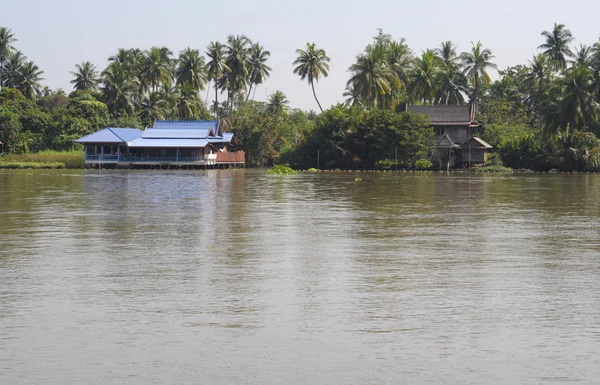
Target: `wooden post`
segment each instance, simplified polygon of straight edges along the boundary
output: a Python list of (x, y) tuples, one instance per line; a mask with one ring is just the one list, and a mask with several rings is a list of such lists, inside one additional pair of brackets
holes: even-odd
[(317, 161), (318, 159), (317, 168), (318, 169), (320, 169), (320, 150), (318, 150), (318, 156)]

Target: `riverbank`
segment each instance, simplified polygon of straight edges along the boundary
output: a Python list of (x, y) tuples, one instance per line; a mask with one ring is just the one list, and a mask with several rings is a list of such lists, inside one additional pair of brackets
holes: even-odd
[(49, 150), (36, 153), (20, 154), (6, 154), (0, 157), (0, 169), (81, 169), (85, 168), (84, 155), (82, 151), (52, 151)]

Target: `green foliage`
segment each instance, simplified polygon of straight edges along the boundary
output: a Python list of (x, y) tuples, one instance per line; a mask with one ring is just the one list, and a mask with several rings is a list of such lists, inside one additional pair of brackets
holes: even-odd
[(296, 174), (299, 173), (295, 170), (289, 167), (281, 165), (277, 165), (267, 170), (267, 174), (272, 175), (289, 175)]
[(426, 159), (420, 159), (415, 162), (415, 168), (419, 170), (427, 170), (432, 168), (433, 167), (433, 163), (430, 161)]
[(319, 170), (315, 168), (309, 168), (307, 171), (307, 172), (312, 173), (317, 173)]

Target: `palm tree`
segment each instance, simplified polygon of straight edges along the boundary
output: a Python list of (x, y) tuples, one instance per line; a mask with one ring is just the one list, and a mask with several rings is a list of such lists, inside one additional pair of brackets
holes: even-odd
[(144, 97), (140, 104), (140, 108), (141, 112), (140, 117), (145, 121), (150, 121), (161, 120), (165, 119), (166, 115), (167, 102), (162, 96), (160, 92), (151, 92)]
[(200, 53), (198, 50), (194, 50), (189, 47), (180, 53), (176, 71), (176, 76), (177, 84), (188, 84), (198, 92), (204, 89), (204, 85), (207, 81), (204, 57)]
[(17, 40), (11, 30), (5, 27), (0, 27), (0, 90), (1, 90), (3, 83), (4, 62), (10, 57), (14, 50), (13, 43), (17, 41)]
[(17, 89), (19, 89), (24, 96), (30, 99), (34, 99), (39, 92), (41, 87), (40, 82), (43, 78), (41, 76), (43, 73), (34, 62), (28, 61), (23, 64), (19, 70), (18, 75), (18, 82)]
[(592, 45), (592, 47), (581, 44), (580, 43), (580, 47), (576, 49), (575, 53), (572, 55), (573, 59), (568, 61), (573, 65), (581, 65), (590, 68), (592, 65), (594, 49)]
[(270, 71), (272, 70), (266, 63), (270, 55), (270, 51), (266, 50), (258, 43), (255, 44), (250, 47), (249, 62), (249, 76), (248, 80), (249, 84), (249, 89), (246, 98), (247, 101), (254, 84), (254, 94), (256, 91), (257, 84), (262, 84), (264, 80), (270, 76)]
[(288, 108), (289, 102), (285, 95), (280, 91), (278, 90), (273, 93), (270, 96), (267, 103), (267, 112), (273, 115), (277, 116), (281, 116), (287, 112)]
[(567, 132), (578, 129), (583, 130), (587, 129), (598, 122), (598, 102), (595, 97), (594, 90), (594, 79), (593, 72), (587, 67), (576, 65), (565, 72), (565, 76), (559, 80), (559, 85), (562, 90), (558, 106), (559, 126)]
[(245, 88), (247, 79), (249, 74), (249, 50), (248, 46), (252, 43), (250, 39), (243, 35), (239, 35), (235, 36), (231, 35), (227, 39), (227, 43), (225, 47), (225, 61), (230, 71), (226, 72), (224, 75), (225, 82), (222, 83), (222, 86), (227, 89), (228, 93), (229, 111), (231, 113), (233, 106), (233, 99), (236, 94)]
[(24, 64), (27, 58), (19, 51), (14, 51), (9, 54), (8, 58), (4, 64), (3, 73), (4, 81), (4, 85), (11, 88), (15, 88), (18, 86), (20, 79), (20, 70)]
[(143, 68), (143, 77), (152, 88), (154, 92), (160, 84), (165, 83), (171, 84), (173, 69), (171, 57), (172, 53), (167, 47), (153, 47), (145, 52), (142, 68)]
[[(224, 46), (218, 42), (212, 42), (208, 45), (206, 53), (209, 59), (208, 63), (206, 65), (207, 77), (209, 81), (213, 81), (215, 84), (215, 99), (214, 103), (218, 104), (218, 82), (230, 69), (225, 62), (224, 50)], [(218, 119), (218, 108), (215, 113)]]
[(74, 89), (79, 90), (97, 91), (100, 81), (96, 67), (89, 60), (80, 64), (76, 64), (77, 71), (70, 73), (76, 77), (69, 83), (74, 84)]
[(457, 46), (450, 41), (446, 41), (441, 43), (440, 48), (436, 48), (433, 52), (443, 63), (445, 68), (458, 67), (459, 58), (457, 54)]
[(557, 70), (565, 69), (567, 66), (567, 60), (566, 58), (573, 55), (569, 47), (569, 45), (574, 39), (570, 30), (566, 29), (564, 24), (559, 24), (555, 23), (552, 31), (544, 31), (540, 34), (545, 38), (546, 42), (538, 47), (538, 49), (542, 49), (544, 54), (548, 56), (552, 60), (554, 69)]
[(355, 64), (351, 65), (349, 69), (352, 75), (347, 83), (347, 87), (353, 87), (362, 97), (367, 103), (367, 108), (375, 108), (384, 96), (389, 94), (394, 87), (400, 88), (400, 81), (395, 71), (392, 70), (385, 59), (383, 47), (377, 45), (373, 48), (364, 53), (359, 55)]
[(115, 62), (109, 65), (103, 73), (103, 84), (102, 91), (105, 103), (111, 112), (115, 113), (122, 110), (129, 114), (133, 113), (133, 108), (132, 97), (139, 83), (136, 78), (130, 77), (123, 64)]
[(197, 90), (189, 83), (182, 84), (178, 84), (176, 88), (175, 99), (175, 112), (180, 120), (189, 120), (195, 117), (199, 114), (202, 107), (202, 103), (198, 96)]
[(436, 89), (436, 84), (438, 69), (436, 65), (436, 57), (431, 49), (422, 53), (421, 58), (416, 59), (413, 76), (410, 89), (414, 96), (416, 98), (432, 105), (435, 95)]
[(296, 50), (298, 57), (293, 63), (295, 67), (293, 73), (299, 75), (302, 80), (307, 79), (308, 83), (311, 85), (314, 97), (322, 113), (324, 111), (316, 95), (314, 87), (314, 81), (318, 82), (320, 76), (327, 77), (328, 75), (330, 58), (326, 54), (325, 50), (316, 47), (315, 43), (307, 43), (306, 50), (300, 49)]
[(435, 99), (435, 103), (447, 105), (459, 105), (465, 103), (464, 94), (468, 94), (468, 83), (466, 77), (459, 71), (457, 67), (452, 67), (444, 66), (438, 71), (435, 82), (437, 86)]
[(530, 100), (536, 110), (537, 115), (539, 120), (541, 117), (541, 110), (543, 99), (552, 78), (552, 71), (551, 60), (546, 54), (538, 54), (533, 57), (533, 60), (529, 61), (529, 65), (523, 79), (524, 83), (536, 92), (530, 97)]
[(472, 110), (474, 113), (477, 109), (477, 103), (480, 92), (481, 86), (489, 86), (491, 79), (487, 69), (497, 69), (497, 65), (491, 62), (494, 57), (490, 49), (483, 49), (481, 42), (473, 43), (473, 46), (471, 52), (463, 52), (460, 56), (463, 68), (463, 74), (470, 83), (473, 88), (473, 92), (471, 98), (472, 104)]
[(346, 97), (345, 104), (353, 107), (362, 106), (363, 104), (359, 90), (356, 88), (354, 84), (348, 84), (345, 91), (342, 96)]

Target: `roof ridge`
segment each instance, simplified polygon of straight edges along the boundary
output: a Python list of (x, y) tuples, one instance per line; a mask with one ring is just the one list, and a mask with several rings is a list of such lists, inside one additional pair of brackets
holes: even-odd
[(111, 127), (105, 127), (118, 138), (124, 143), (128, 143), (127, 142), (113, 131)]

